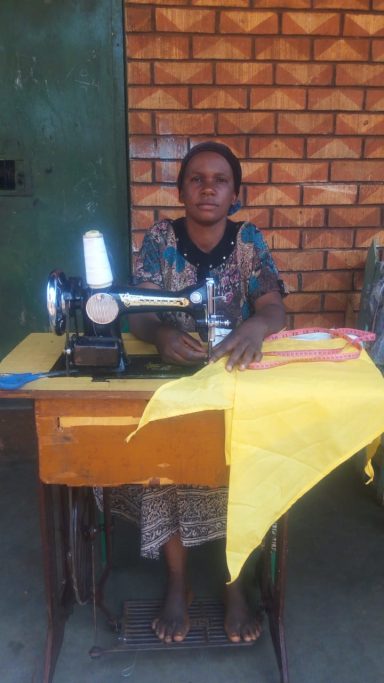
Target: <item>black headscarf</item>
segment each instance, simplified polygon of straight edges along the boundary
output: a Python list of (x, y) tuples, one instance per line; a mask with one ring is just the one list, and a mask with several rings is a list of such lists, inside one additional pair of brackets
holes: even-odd
[(207, 141), (196, 145), (190, 150), (182, 160), (177, 180), (177, 186), (180, 192), (182, 186), (187, 165), (192, 158), (198, 154), (204, 152), (213, 152), (220, 155), (226, 159), (232, 169), (234, 180), (234, 189), (237, 196), (239, 193), (242, 177), (241, 165), (238, 159), (226, 145), (212, 141)]

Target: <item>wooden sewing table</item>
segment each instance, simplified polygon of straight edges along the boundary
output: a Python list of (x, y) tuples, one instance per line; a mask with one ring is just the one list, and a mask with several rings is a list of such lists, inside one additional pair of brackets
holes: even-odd
[[(107, 487), (130, 483), (171, 483), (219, 486), (228, 483), (228, 473), (224, 458), (224, 424), (223, 411), (208, 411), (151, 423), (126, 443), (126, 436), (136, 429), (141, 414), (156, 389), (168, 379), (98, 379), (62, 376), (38, 379), (17, 390), (0, 391), (0, 398), (15, 399), (33, 399), (38, 448), (41, 535), (43, 548), (48, 624), (43, 683), (51, 683), (64, 632), (65, 622), (74, 598), (74, 590), (66, 563), (65, 535), (57, 531), (55, 507), (62, 491), (80, 491), (79, 487)], [(282, 621), (285, 571), (286, 538), (285, 519), (276, 525), (277, 531), (269, 543), (277, 546), (277, 568), (271, 580), (270, 571), (264, 571), (264, 604), (268, 615), (282, 683), (288, 683), (288, 676), (283, 626)], [(0, 364), (0, 373), (49, 372), (63, 352), (63, 338), (47, 333), (34, 333), (25, 338)], [(156, 353), (154, 347), (140, 342), (129, 335), (124, 335), (124, 344), (128, 354)]]

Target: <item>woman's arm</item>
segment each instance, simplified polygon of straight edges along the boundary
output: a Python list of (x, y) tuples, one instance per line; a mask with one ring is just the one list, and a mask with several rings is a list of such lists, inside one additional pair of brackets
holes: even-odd
[(214, 362), (226, 355), (230, 355), (226, 364), (226, 370), (231, 371), (236, 364), (240, 370), (244, 370), (253, 362), (259, 361), (262, 357), (261, 350), (262, 343), (265, 337), (281, 330), (285, 324), (285, 310), (281, 296), (278, 291), (271, 291), (257, 298), (254, 302), (254, 313), (235, 329), (218, 345), (214, 347), (210, 361)]
[[(162, 359), (166, 362), (187, 365), (193, 365), (200, 362), (206, 358), (206, 351), (200, 341), (175, 327), (162, 322), (156, 313), (135, 313), (129, 316), (129, 326), (132, 333), (138, 338), (144, 341), (154, 344), (157, 348)], [(149, 282), (140, 283), (140, 288), (161, 290), (161, 288)]]

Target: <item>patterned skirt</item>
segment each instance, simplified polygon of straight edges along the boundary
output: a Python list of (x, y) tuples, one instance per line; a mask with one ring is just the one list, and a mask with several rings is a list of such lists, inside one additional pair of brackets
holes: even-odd
[[(171, 485), (167, 486), (146, 487), (139, 485), (124, 485), (122, 486), (109, 488), (111, 508), (112, 513), (136, 524), (141, 529), (141, 556), (157, 560), (161, 548), (174, 534), (179, 533), (182, 544), (186, 547), (196, 546), (205, 542), (226, 537), (226, 529), (228, 489), (224, 487), (216, 488)], [(98, 506), (102, 508), (102, 489), (94, 489)]]

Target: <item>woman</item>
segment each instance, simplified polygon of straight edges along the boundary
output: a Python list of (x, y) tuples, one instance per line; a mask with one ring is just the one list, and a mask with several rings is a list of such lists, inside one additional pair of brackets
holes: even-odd
[[(260, 359), (262, 341), (268, 335), (278, 331), (284, 326), (285, 316), (282, 300), (282, 284), (261, 233), (251, 223), (234, 223), (227, 219), (237, 200), (241, 182), (241, 165), (228, 147), (213, 141), (194, 146), (182, 161), (178, 179), (179, 198), (185, 209), (185, 217), (175, 221), (164, 220), (154, 225), (145, 236), (136, 264), (136, 283), (142, 287), (179, 290), (212, 275), (217, 283), (217, 294), (224, 298), (217, 305), (217, 313), (223, 312), (231, 321), (234, 329), (212, 350), (211, 363), (227, 355), (226, 369), (230, 371), (236, 366), (243, 371), (252, 362)], [(205, 541), (225, 537), (227, 493), (225, 488), (215, 489), (175, 486), (144, 488), (129, 486), (113, 491), (113, 509), (131, 519), (140, 516), (143, 556), (157, 557), (161, 548), (165, 556), (168, 572), (167, 588), (161, 612), (152, 625), (159, 638), (165, 642), (183, 641), (189, 629), (188, 608), (190, 594), (187, 579), (187, 548)], [(206, 358), (206, 350), (199, 340), (189, 334), (194, 328), (193, 319), (183, 314), (143, 314), (130, 315), (130, 329), (138, 338), (156, 345), (161, 356), (167, 362), (188, 365), (199, 363)], [(226, 613), (224, 626), (229, 639), (234, 642), (255, 640), (260, 632), (259, 624), (249, 610), (239, 579), (226, 588)]]

